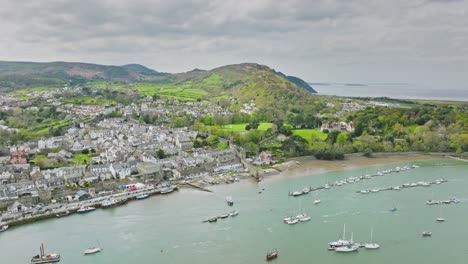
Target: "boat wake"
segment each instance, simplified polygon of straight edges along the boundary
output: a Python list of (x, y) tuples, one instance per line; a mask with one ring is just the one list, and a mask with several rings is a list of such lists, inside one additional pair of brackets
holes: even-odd
[(329, 215), (328, 214), (326, 215), (321, 216), (325, 218), (330, 218), (339, 216), (345, 214), (349, 213), (347, 212), (349, 211), (341, 211), (343, 212), (339, 212), (335, 214)]

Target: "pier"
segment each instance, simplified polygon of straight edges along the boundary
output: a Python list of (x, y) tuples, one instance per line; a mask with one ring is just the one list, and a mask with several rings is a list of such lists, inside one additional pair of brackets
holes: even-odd
[(186, 184), (197, 189), (207, 192), (213, 192), (210, 190), (200, 186), (193, 183), (187, 182)]

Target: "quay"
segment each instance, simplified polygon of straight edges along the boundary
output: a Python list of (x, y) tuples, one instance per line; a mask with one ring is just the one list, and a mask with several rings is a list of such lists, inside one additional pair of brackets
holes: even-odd
[[(52, 204), (48, 205), (49, 209), (45, 213), (32, 215), (33, 214), (28, 214), (12, 219), (3, 217), (1, 222), (12, 227), (47, 219), (52, 218), (57, 218), (56, 214), (64, 213), (68, 211), (71, 215), (84, 206), (91, 206), (96, 208), (100, 208), (102, 202), (110, 198), (117, 200), (117, 206), (125, 204), (129, 201), (136, 200), (137, 196), (145, 194), (152, 196), (154, 195), (161, 194), (161, 190), (157, 188), (152, 187), (148, 187), (143, 189), (131, 191), (126, 191), (118, 193), (95, 198), (88, 200), (64, 204)], [(174, 186), (174, 190), (178, 190), (178, 187)]]

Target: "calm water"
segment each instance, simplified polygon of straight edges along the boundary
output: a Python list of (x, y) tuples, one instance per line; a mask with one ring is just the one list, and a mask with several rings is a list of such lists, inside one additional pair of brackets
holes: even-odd
[[(405, 263), (464, 263), (468, 257), (468, 229), (466, 225), (468, 218), (468, 163), (441, 160), (418, 162), (421, 168), (321, 191), (296, 198), (287, 196), (289, 190), (300, 189), (306, 185), (322, 185), (327, 182), (368, 173), (396, 166), (392, 165), (325, 174), (318, 176), (288, 179), (273, 177), (258, 184), (248, 181), (215, 188), (215, 193), (184, 190), (165, 196), (156, 196), (146, 200), (130, 203), (122, 207), (98, 211), (85, 215), (73, 215), (69, 217), (44, 221), (11, 229), (0, 235), (1, 264), (29, 263), (30, 257), (38, 252), (39, 244), (43, 241), (47, 250), (60, 252), (63, 258), (61, 263), (74, 264), (99, 263), (125, 264), (132, 263), (264, 263), (265, 252), (272, 247), (278, 249), (280, 257), (272, 263), (394, 263), (398, 261)], [(345, 222), (348, 230), (354, 232), (354, 241), (365, 242), (370, 238), (370, 228), (374, 227), (374, 240), (382, 247), (375, 251), (360, 249), (358, 253), (343, 254), (327, 251), (327, 243), (338, 238)], [(428, 187), (422, 187), (365, 195), (354, 193), (363, 188), (385, 187), (402, 183), (434, 180), (442, 177), (449, 179), (449, 183)], [(224, 199), (225, 195), (232, 195), (236, 203), (234, 207), (240, 211), (237, 217), (220, 220), (216, 223), (200, 223), (203, 219), (230, 211)], [(302, 208), (314, 218), (310, 221), (291, 226), (281, 223), (286, 215), (300, 213)], [(425, 206), (426, 199), (446, 199), (452, 195), (461, 199), (460, 204)], [(81, 251), (95, 244), (97, 239), (105, 250), (97, 255), (83, 256)], [(420, 234), (424, 229), (434, 232), (431, 238), (422, 238)], [(434, 221), (440, 214), (448, 220), (444, 224)], [(399, 211), (391, 213), (387, 210), (395, 205)], [(322, 203), (318, 205), (313, 204), (314, 199), (321, 199)], [(263, 194), (257, 192), (264, 188)]]
[(332, 83), (325, 85), (317, 83), (319, 84), (310, 84), (319, 94), (343, 96), (358, 97), (388, 97), (402, 99), (417, 99), (440, 100), (463, 101), (468, 101), (468, 87), (445, 87), (432, 85), (410, 84), (375, 84), (351, 85)]

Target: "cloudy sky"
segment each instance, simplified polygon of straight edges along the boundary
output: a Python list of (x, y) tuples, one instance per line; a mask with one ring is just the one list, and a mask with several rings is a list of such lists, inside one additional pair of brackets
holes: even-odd
[(175, 0), (47, 0), (22, 1), (14, 0), (0, 0), (0, 60), (51, 61), (77, 61), (119, 65), (130, 63), (139, 63), (160, 71), (171, 72), (187, 71), (195, 68), (210, 69), (218, 66), (243, 62), (257, 62), (310, 81), (363, 82), (447, 82), (468, 88), (468, 0), (367, 0), (363, 1), (339, 0), (193, 0), (189, 1)]

